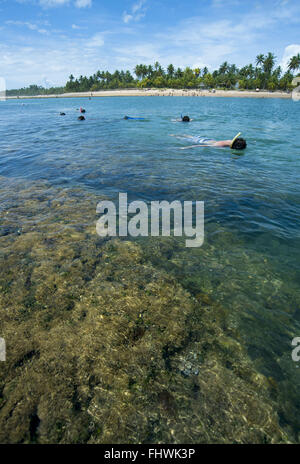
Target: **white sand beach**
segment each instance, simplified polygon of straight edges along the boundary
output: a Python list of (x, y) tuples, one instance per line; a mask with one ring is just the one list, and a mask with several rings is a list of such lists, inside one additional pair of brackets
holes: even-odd
[(93, 92), (87, 92), (67, 93), (56, 95), (21, 96), (15, 96), (7, 97), (7, 99), (20, 99), (43, 98), (65, 98), (88, 97), (108, 97), (149, 96), (166, 97), (164, 96), (185, 97), (219, 97), (266, 98), (278, 98), (291, 99), (292, 97), (291, 93), (276, 91), (272, 92), (266, 91), (252, 91), (244, 90), (246, 91), (238, 90), (199, 90), (193, 89), (189, 90), (185, 89), (124, 89), (120, 90), (109, 90)]

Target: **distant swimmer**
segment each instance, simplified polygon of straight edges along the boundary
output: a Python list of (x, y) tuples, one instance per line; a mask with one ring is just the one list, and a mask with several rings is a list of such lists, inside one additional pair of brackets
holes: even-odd
[(182, 118), (182, 122), (190, 122), (190, 117), (186, 115), (187, 116), (183, 116)]
[(182, 147), (181, 149), (187, 149), (197, 147), (229, 147), (236, 150), (244, 150), (247, 146), (246, 140), (240, 137), (241, 133), (238, 133), (233, 139), (229, 140), (216, 141), (216, 140), (204, 137), (187, 135), (179, 136), (173, 134), (170, 136), (174, 136), (182, 139), (187, 139), (195, 143), (195, 145), (191, 145), (186, 147)]
[(80, 116), (79, 115), (78, 120), (82, 121), (86, 119), (85, 118), (84, 116)]
[(188, 115), (182, 116), (181, 114), (181, 117), (177, 119), (171, 121), (176, 122), (191, 122), (192, 120)]
[(61, 111), (60, 116), (65, 116), (66, 115), (63, 111), (62, 113)]
[(85, 113), (87, 111), (81, 107), (80, 106), (80, 111), (81, 113)]
[(134, 117), (124, 116), (124, 118), (122, 119), (127, 120), (145, 120), (145, 118), (138, 117)]

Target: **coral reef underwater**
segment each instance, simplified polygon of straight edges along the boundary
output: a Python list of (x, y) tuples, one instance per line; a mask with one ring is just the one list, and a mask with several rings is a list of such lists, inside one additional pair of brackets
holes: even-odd
[(95, 226), (97, 197), (91, 193), (52, 187), (41, 181), (27, 185), (15, 184), (13, 197), (3, 194), (1, 198), (1, 241), (0, 296), (1, 313), (0, 334), (7, 342), (7, 361), (0, 364), (0, 443), (289, 443), (295, 439), (279, 421), (277, 386), (276, 381), (258, 372), (243, 345), (237, 329), (228, 316), (228, 312), (205, 291), (195, 291), (158, 263), (163, 262), (175, 246), (182, 250), (184, 245), (172, 238), (150, 239), (144, 243), (138, 240), (103, 239), (97, 236)]

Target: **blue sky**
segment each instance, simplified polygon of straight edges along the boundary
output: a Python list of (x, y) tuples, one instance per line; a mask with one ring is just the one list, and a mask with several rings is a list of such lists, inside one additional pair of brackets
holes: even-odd
[(278, 64), (285, 66), (289, 57), (300, 52), (300, 0), (0, 0), (0, 75), (6, 79), (8, 89), (33, 84), (49, 86), (64, 84), (71, 73), (75, 76), (92, 74), (98, 70), (133, 69), (137, 63), (151, 64), (158, 60), (164, 67), (172, 62), (175, 66), (208, 67), (211, 71), (226, 60), (241, 66), (254, 61), (258, 53), (274, 52), (278, 59)]

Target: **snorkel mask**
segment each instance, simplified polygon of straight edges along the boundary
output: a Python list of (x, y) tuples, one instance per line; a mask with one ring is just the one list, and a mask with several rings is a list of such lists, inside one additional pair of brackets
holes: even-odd
[(232, 139), (230, 147), (232, 150), (233, 145), (237, 138), (238, 138), (243, 134), (239, 132), (236, 136)]

